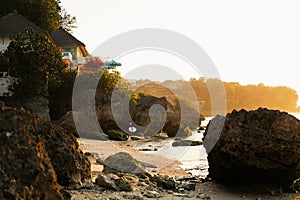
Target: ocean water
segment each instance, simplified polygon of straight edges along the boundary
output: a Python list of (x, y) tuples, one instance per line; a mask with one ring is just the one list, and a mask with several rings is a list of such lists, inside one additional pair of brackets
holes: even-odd
[[(208, 174), (208, 165), (207, 154), (205, 149), (202, 145), (196, 146), (181, 146), (173, 147), (172, 144), (175, 140), (174, 138), (167, 143), (162, 146), (158, 151), (150, 152), (148, 153), (160, 155), (167, 158), (176, 160), (180, 161), (181, 164), (178, 166), (181, 168), (195, 176), (197, 176), (200, 178), (206, 178)], [(197, 131), (193, 131), (191, 136), (190, 136), (184, 139), (189, 140), (198, 140), (202, 141), (204, 130), (199, 133)], [(206, 120), (201, 123), (202, 126), (206, 126), (211, 118), (206, 118)]]
[[(208, 163), (206, 150), (205, 149), (202, 145), (198, 146), (185, 146), (173, 147), (172, 144), (175, 140), (173, 140), (175, 139), (171, 140), (167, 143), (161, 148), (158, 151), (150, 152), (149, 153), (157, 154), (165, 157), (171, 159), (177, 160), (181, 162), (180, 167), (184, 169), (188, 172), (195, 176), (198, 176), (199, 178), (203, 178), (207, 177), (208, 173), (209, 164)], [(191, 140), (202, 140), (204, 131), (202, 131), (199, 133), (195, 130), (192, 135), (192, 136), (186, 138), (186, 139)], [(202, 126), (206, 126), (212, 118), (213, 117), (207, 117), (206, 120), (201, 123)], [(288, 113), (294, 116), (300, 120), (300, 113)]]

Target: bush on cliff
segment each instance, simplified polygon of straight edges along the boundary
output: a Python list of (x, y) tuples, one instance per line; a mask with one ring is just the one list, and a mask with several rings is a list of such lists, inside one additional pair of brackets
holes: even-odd
[(36, 96), (47, 96), (48, 90), (48, 84), (59, 84), (61, 81), (61, 74), (65, 73), (65, 69), (66, 67), (62, 60), (61, 54), (59, 50), (51, 40), (46, 35), (38, 34), (29, 31), (25, 34), (18, 34), (10, 43), (6, 51), (5, 50), (5, 55), (9, 60), (9, 66), (8, 71), (10, 76), (17, 78), (12, 87), (8, 88), (13, 92), (15, 96), (21, 97)]

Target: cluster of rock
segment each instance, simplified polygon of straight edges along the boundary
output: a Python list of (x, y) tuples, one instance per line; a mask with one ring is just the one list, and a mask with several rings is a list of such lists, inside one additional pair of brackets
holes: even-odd
[[(187, 136), (191, 133), (190, 129), (196, 129), (204, 118), (199, 114), (200, 113), (184, 101), (178, 101), (179, 106), (174, 107), (164, 96), (160, 98), (149, 95), (145, 95), (139, 94), (137, 99), (133, 102), (128, 100), (124, 93), (120, 92), (112, 93), (114, 92), (105, 90), (99, 86), (96, 88), (98, 81), (97, 77), (86, 75), (79, 78), (75, 88), (79, 88), (73, 93), (73, 112), (85, 117), (79, 121), (86, 120), (87, 123), (82, 123), (82, 127), (76, 127), (81, 137), (92, 138), (105, 138), (96, 131), (97, 127), (85, 126), (85, 124), (96, 124), (95, 119), (98, 127), (100, 123), (101, 131), (112, 140), (127, 140), (129, 135), (142, 136), (152, 136), (162, 131), (166, 133), (169, 137), (182, 136)], [(131, 132), (129, 128), (132, 124), (137, 130)]]
[(133, 199), (154, 198), (160, 198), (167, 194), (172, 194), (176, 196), (189, 198), (193, 197), (197, 197), (203, 199), (209, 199), (209, 197), (202, 194), (196, 193), (196, 185), (202, 182), (194, 177), (170, 177), (166, 175), (161, 175), (149, 172), (149, 168), (157, 168), (151, 164), (135, 160), (131, 155), (123, 152), (121, 152), (114, 155), (110, 156), (104, 160), (98, 159), (97, 162), (105, 166), (104, 167), (103, 171), (99, 173), (95, 181), (95, 184), (100, 187), (107, 190), (118, 191), (132, 192), (133, 191), (141, 191), (141, 192), (138, 198), (136, 197)]
[(250, 182), (259, 183), (268, 183), (277, 184), (283, 186), (290, 186), (291, 182), (300, 177), (300, 123), (298, 119), (287, 113), (276, 110), (271, 110), (260, 108), (258, 110), (250, 111), (241, 110), (230, 113), (225, 117), (219, 116), (210, 121), (205, 133), (204, 145), (208, 148), (212, 148), (208, 155), (209, 167), (209, 176), (214, 179), (226, 183), (234, 183), (238, 184)]
[(90, 162), (83, 154), (79, 148), (77, 141), (73, 134), (68, 132), (59, 125), (52, 122), (39, 120), (27, 111), (22, 109), (6, 107), (3, 102), (0, 102), (0, 188), (0, 199), (70, 199), (70, 195), (62, 189), (65, 188), (74, 188), (91, 183), (91, 179)]
[[(196, 129), (201, 122), (200, 119), (200, 114), (192, 108), (182, 103), (185, 107), (181, 109), (186, 112), (184, 113), (179, 110), (174, 110), (173, 106), (169, 103), (165, 97), (158, 98), (153, 96), (148, 95), (139, 97), (136, 104), (130, 104), (128, 111), (124, 110), (124, 107), (121, 107), (113, 112), (118, 114), (114, 117), (111, 107), (111, 100), (98, 105), (96, 109), (99, 123), (104, 132), (109, 136), (109, 139), (120, 140), (127, 140), (126, 135), (135, 135), (152, 136), (161, 131), (166, 132), (169, 137), (182, 137), (190, 135), (191, 133), (190, 129)], [(128, 130), (131, 123), (137, 128), (136, 132), (132, 133)], [(121, 123), (117, 124), (115, 121), (117, 117)], [(186, 120), (182, 122), (182, 118)]]

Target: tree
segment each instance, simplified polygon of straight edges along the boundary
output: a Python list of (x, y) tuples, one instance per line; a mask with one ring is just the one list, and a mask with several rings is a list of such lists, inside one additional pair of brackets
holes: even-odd
[(65, 29), (70, 32), (72, 27), (73, 28), (77, 26), (73, 25), (76, 23), (76, 18), (71, 16), (67, 14), (66, 10), (62, 8), (57, 0), (0, 0), (0, 15), (3, 16), (11, 12), (17, 11), (25, 17), (34, 23), (50, 33), (54, 32), (56, 30), (61, 27)]
[(100, 72), (102, 76), (101, 77), (99, 81), (97, 89), (104, 93), (106, 93), (110, 96), (115, 88), (116, 90), (117, 88), (118, 92), (122, 93), (127, 97), (130, 99), (133, 91), (132, 90), (130, 84), (122, 77), (120, 72), (116, 70), (114, 70), (111, 72), (110, 73), (108, 69), (106, 69)]
[(65, 71), (66, 67), (62, 60), (61, 54), (59, 50), (52, 42), (47, 36), (40, 34), (34, 34), (28, 31), (26, 35), (18, 35), (13, 39), (5, 52), (5, 56), (9, 57), (9, 75), (16, 78), (16, 80), (12, 88), (10, 88), (14, 93), (14, 95), (20, 97), (36, 95), (47, 95), (48, 89), (48, 84), (60, 84), (62, 75)]
[(93, 57), (93, 58), (88, 60), (81, 69), (81, 70), (92, 71), (99, 71), (101, 70), (101, 66), (105, 65), (104, 64), (104, 62), (98, 57)]
[(61, 19), (60, 20), (60, 24), (61, 28), (62, 28), (67, 31), (67, 32), (72, 33), (72, 29), (75, 28), (77, 28), (77, 21), (75, 16), (72, 16), (69, 14), (67, 12), (64, 8), (61, 7), (60, 12)]

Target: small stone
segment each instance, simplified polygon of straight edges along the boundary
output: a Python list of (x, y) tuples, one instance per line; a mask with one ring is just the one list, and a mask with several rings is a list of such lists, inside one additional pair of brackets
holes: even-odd
[(190, 191), (194, 191), (196, 186), (196, 184), (194, 183), (187, 183), (183, 185), (183, 188), (186, 190)]
[(188, 194), (178, 193), (173, 193), (175, 196), (185, 198), (189, 198), (189, 195)]
[(137, 200), (143, 200), (144, 199), (141, 195), (129, 194), (124, 194), (122, 195), (124, 199)]
[(160, 198), (161, 197), (160, 193), (155, 191), (147, 190), (144, 195), (149, 198)]
[(199, 194), (195, 197), (203, 200), (210, 200), (211, 198), (207, 195), (203, 193)]

